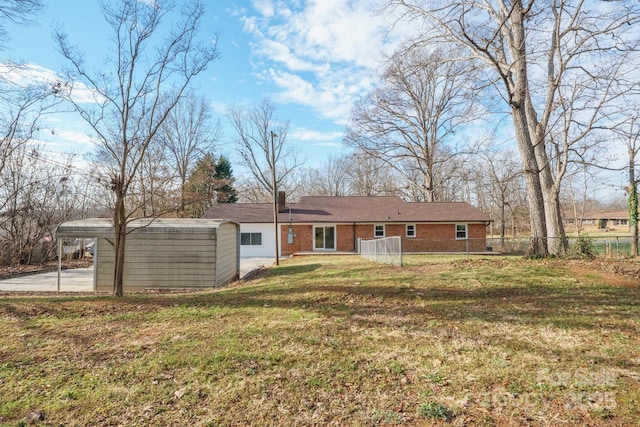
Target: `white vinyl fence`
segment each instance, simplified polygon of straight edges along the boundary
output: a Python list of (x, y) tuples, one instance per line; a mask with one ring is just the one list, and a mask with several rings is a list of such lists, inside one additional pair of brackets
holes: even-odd
[(371, 240), (359, 240), (359, 251), (361, 256), (366, 259), (377, 262), (391, 264), (393, 265), (402, 266), (402, 257), (401, 236), (393, 236), (389, 237)]

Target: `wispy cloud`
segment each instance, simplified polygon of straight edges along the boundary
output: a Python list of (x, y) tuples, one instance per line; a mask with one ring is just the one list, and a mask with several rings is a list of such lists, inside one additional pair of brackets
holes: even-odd
[(276, 0), (253, 0), (253, 15), (246, 9), (240, 14), (244, 29), (252, 38), (252, 51), (257, 77), (276, 85), (278, 101), (296, 103), (316, 109), (322, 116), (340, 124), (346, 123), (353, 103), (362, 95), (373, 88), (375, 81), (373, 77), (378, 71), (384, 57), (398, 45), (399, 37), (389, 35), (390, 23), (387, 16), (377, 13), (377, 8), (372, 0), (314, 0), (307, 2), (284, 2)]
[(289, 137), (295, 140), (315, 143), (316, 142), (337, 141), (341, 140), (343, 136), (343, 132), (321, 132), (301, 127), (295, 129), (289, 133)]
[(88, 147), (94, 147), (94, 142), (90, 136), (85, 133), (65, 130), (62, 130), (55, 133), (61, 141), (62, 140), (68, 143), (71, 143), (77, 146)]
[[(17, 87), (42, 86), (52, 86), (59, 82), (64, 83), (64, 79), (52, 70), (33, 64), (18, 64), (7, 62), (0, 62), (0, 79)], [(86, 85), (79, 83), (73, 83), (70, 95), (76, 102), (83, 103), (90, 103), (99, 102), (100, 97), (92, 91)]]
[(0, 62), (0, 79), (8, 83), (18, 87), (26, 87), (34, 85), (41, 85), (50, 84), (60, 80), (56, 73), (54, 71), (32, 64), (17, 64), (9, 62)]

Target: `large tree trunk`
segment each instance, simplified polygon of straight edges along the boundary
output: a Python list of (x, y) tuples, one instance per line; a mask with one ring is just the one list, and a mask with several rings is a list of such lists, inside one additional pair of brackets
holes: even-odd
[(638, 256), (638, 201), (637, 186), (635, 178), (635, 168), (634, 164), (636, 151), (629, 149), (629, 194), (628, 203), (629, 225), (632, 237), (631, 248), (631, 256), (634, 257)]
[(509, 50), (514, 60), (512, 70), (513, 79), (510, 84), (511, 96), (510, 101), (517, 143), (521, 155), (529, 203), (532, 239), (529, 256), (538, 257), (546, 257), (548, 253), (548, 248), (544, 198), (540, 176), (540, 166), (537, 159), (532, 131), (537, 124), (535, 114), (527, 113), (527, 107), (530, 103), (529, 84), (527, 70), (527, 60), (524, 15), (524, 11), (521, 0), (513, 3), (511, 19), (511, 33), (506, 35), (512, 37), (509, 46)]
[[(557, 177), (557, 181), (554, 182), (551, 166), (545, 147), (545, 133), (534, 117), (531, 121), (535, 121), (535, 128), (529, 129), (535, 137), (534, 143), (536, 159), (539, 166), (541, 189), (543, 194), (548, 251), (550, 255), (560, 256), (565, 254), (567, 249), (567, 240), (562, 222), (559, 196), (560, 190), (560, 176)], [(535, 112), (531, 106), (529, 116), (534, 116)]]
[(555, 183), (552, 174), (549, 159), (545, 150), (544, 135), (541, 131), (538, 131), (535, 149), (537, 161), (540, 166), (540, 174), (541, 188), (543, 193), (547, 238), (548, 250), (550, 255), (559, 256), (566, 254), (567, 243), (561, 216), (561, 212), (559, 196), (560, 189), (558, 177), (558, 184)]
[(126, 224), (119, 224), (115, 227), (114, 227), (116, 234), (114, 250), (114, 290), (113, 292), (114, 296), (120, 297), (124, 296), (123, 287), (125, 253), (126, 231)]
[(505, 201), (504, 192), (501, 196), (500, 215), (500, 222), (501, 220), (500, 229), (500, 248), (504, 248), (505, 243), (506, 227), (506, 205)]
[(423, 175), (424, 184), (422, 194), (423, 192), (424, 202), (433, 202), (435, 201), (433, 185), (433, 174), (425, 171)]
[(127, 225), (126, 220), (125, 195), (122, 189), (122, 178), (116, 177), (113, 182), (113, 185), (116, 196), (114, 211), (113, 215), (114, 223), (114, 272), (113, 295), (119, 297), (124, 297), (123, 286), (125, 254), (126, 234), (126, 229)]
[(528, 255), (535, 257), (544, 257), (548, 255), (547, 235), (544, 200), (538, 167), (524, 112), (522, 109), (514, 108), (513, 114), (514, 126), (516, 133), (516, 137), (523, 164), (524, 175), (526, 184), (527, 193), (529, 200), (529, 206), (531, 233), (531, 247)]
[(559, 190), (555, 185), (548, 189), (543, 185), (545, 202), (545, 214), (547, 229), (547, 235), (549, 250), (549, 254), (558, 256), (563, 255), (567, 252), (568, 245), (563, 224), (562, 223), (560, 203)]

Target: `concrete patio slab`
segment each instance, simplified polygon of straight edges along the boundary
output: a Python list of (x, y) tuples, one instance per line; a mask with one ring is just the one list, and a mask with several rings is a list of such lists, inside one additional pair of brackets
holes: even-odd
[[(23, 276), (2, 280), (0, 280), (0, 291), (45, 292), (57, 292), (58, 275), (57, 271)], [(93, 267), (65, 270), (61, 270), (60, 292), (93, 292)], [(274, 260), (271, 258), (243, 258), (240, 262), (240, 277), (243, 278), (252, 271), (259, 268), (272, 266)]]

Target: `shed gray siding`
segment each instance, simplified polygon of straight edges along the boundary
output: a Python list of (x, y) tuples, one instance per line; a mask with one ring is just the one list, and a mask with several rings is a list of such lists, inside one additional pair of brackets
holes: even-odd
[[(134, 230), (127, 236), (125, 255), (124, 280), (125, 290), (153, 288), (157, 289), (180, 288), (202, 288), (223, 286), (239, 277), (239, 225), (233, 222), (206, 220), (159, 220), (149, 225)], [(71, 223), (59, 226), (61, 236), (74, 236), (81, 234), (97, 237), (94, 253), (95, 259), (95, 290), (100, 291), (113, 291), (114, 255), (112, 246), (107, 240), (107, 236), (111, 236), (114, 231), (107, 229), (83, 230), (80, 225)]]
[(224, 223), (217, 228), (216, 239), (217, 247), (216, 252), (217, 262), (215, 263), (216, 269), (216, 283), (220, 286), (226, 285), (230, 282), (238, 279), (239, 273), (239, 226), (234, 223)]

